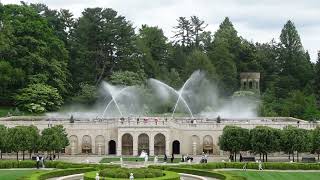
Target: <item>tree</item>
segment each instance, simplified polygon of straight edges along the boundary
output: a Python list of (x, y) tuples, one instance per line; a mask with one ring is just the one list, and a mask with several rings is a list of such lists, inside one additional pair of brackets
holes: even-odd
[(320, 51), (318, 51), (318, 56), (317, 61), (315, 65), (315, 74), (314, 87), (317, 100), (318, 107), (320, 107)]
[(195, 50), (187, 57), (186, 62), (186, 64), (184, 78), (187, 79), (194, 71), (198, 70), (202, 70), (206, 72), (208, 77), (211, 79), (215, 79), (215, 72), (216, 70), (214, 66), (210, 61), (206, 54), (202, 52), (199, 50)]
[(74, 79), (76, 87), (78, 83), (83, 82), (90, 84), (98, 85), (104, 78), (112, 74), (113, 71), (120, 68), (119, 65), (126, 61), (136, 60), (137, 53), (135, 53), (135, 44), (134, 46), (135, 34), (132, 24), (114, 10), (109, 8), (104, 9), (100, 8), (86, 8), (82, 15), (77, 21), (72, 35), (72, 44), (70, 68), (73, 77), (78, 77)]
[(310, 85), (312, 78), (314, 74), (313, 68), (308, 53), (304, 51), (299, 35), (292, 21), (289, 20), (284, 26), (281, 32), (280, 39), (280, 47), (279, 52), (280, 50), (279, 56), (280, 64), (282, 69), (280, 75), (280, 79), (276, 85), (279, 89), (277, 92), (277, 96), (283, 98), (289, 93), (291, 89), (301, 90), (308, 85)]
[(2, 160), (2, 156), (3, 150), (4, 152), (7, 148), (7, 129), (4, 125), (0, 125), (0, 157)]
[(17, 127), (9, 128), (8, 131), (7, 137), (10, 137), (7, 142), (8, 142), (9, 149), (15, 152), (16, 152), (16, 157), (18, 161), (19, 158), (19, 151), (22, 151), (23, 153), (23, 161), (24, 159), (24, 152), (28, 150), (28, 131), (26, 127), (24, 126), (15, 126)]
[(291, 153), (294, 162), (294, 152), (297, 151), (297, 162), (298, 160), (298, 156), (299, 152), (306, 152), (310, 150), (312, 145), (310, 133), (309, 134), (308, 130), (302, 129), (295, 127), (291, 126), (288, 126), (282, 130), (281, 137), (281, 150), (289, 154), (289, 159)]
[(38, 128), (35, 126), (31, 125), (31, 126), (26, 127), (27, 133), (27, 145), (30, 157), (31, 160), (31, 157), (32, 153), (33, 153), (39, 150), (40, 133), (39, 132)]
[(59, 141), (59, 145), (54, 147), (55, 154), (56, 153), (58, 152), (58, 158), (60, 153), (60, 152), (68, 146), (69, 144), (68, 134), (66, 132), (65, 128), (61, 125), (57, 125), (51, 128), (55, 129), (54, 130), (55, 134), (57, 134)]
[(237, 76), (238, 76), (236, 65), (233, 59), (235, 57), (228, 51), (228, 46), (225, 40), (220, 40), (222, 41), (215, 41), (214, 44), (215, 44), (214, 48), (210, 53), (209, 51), (209, 56), (212, 61), (212, 63), (216, 69), (216, 71), (218, 78), (218, 83), (220, 88), (224, 89), (224, 95), (231, 95), (238, 87), (238, 80)]
[(135, 73), (137, 72), (125, 71), (118, 71), (116, 72), (115, 72), (111, 75), (110, 80), (111, 83), (117, 85), (131, 86), (136, 85), (142, 85), (145, 81), (146, 78), (143, 72), (140, 72), (142, 71)]
[(280, 149), (280, 132), (279, 130), (268, 127), (262, 126), (258, 126), (251, 130), (250, 131), (250, 139), (252, 150), (253, 152), (258, 153), (260, 154), (260, 160), (261, 158), (261, 154), (264, 154), (263, 155), (263, 162), (265, 156), (267, 162), (267, 154), (273, 152), (279, 151)]
[(15, 97), (18, 107), (22, 109), (30, 112), (39, 113), (50, 111), (58, 110), (60, 106), (61, 106), (63, 102), (62, 98), (59, 94), (57, 89), (48, 85), (42, 84), (32, 84), (27, 87), (21, 90), (20, 90), (19, 94)]
[(192, 26), (190, 20), (189, 20), (185, 17), (180, 17), (176, 20), (178, 21), (178, 25), (173, 28), (177, 30), (176, 31), (174, 37), (177, 40), (175, 41), (177, 44), (181, 44), (182, 47), (190, 47), (192, 44)]
[(60, 94), (65, 95), (69, 86), (67, 79), (68, 70), (67, 69), (68, 54), (63, 42), (58, 38), (54, 34), (49, 26), (47, 21), (42, 17), (32, 8), (28, 6), (10, 5), (5, 5), (0, 7), (1, 9), (1, 19), (3, 23), (1, 31), (6, 32), (0, 36), (8, 41), (4, 47), (0, 48), (1, 60), (3, 61), (10, 62), (10, 66), (16, 71), (19, 71), (19, 79), (25, 79), (24, 83), (15, 84), (10, 87), (12, 93), (15, 93), (17, 89), (23, 88), (27, 85), (37, 83), (42, 83), (51, 85), (53, 87), (57, 88)]
[(218, 143), (220, 147), (221, 150), (228, 151), (232, 154), (234, 155), (236, 161), (236, 154), (242, 150), (245, 151), (250, 149), (250, 136), (249, 131), (250, 130), (235, 126), (225, 126), (222, 134), (219, 138), (219, 142)]
[(312, 131), (312, 150), (313, 152), (318, 154), (318, 159), (319, 161), (320, 151), (320, 127), (318, 126), (313, 130)]
[(191, 16), (190, 20), (192, 25), (192, 35), (194, 40), (194, 44), (195, 48), (199, 48), (200, 46), (201, 39), (201, 35), (204, 30), (207, 26), (204, 21), (199, 19), (199, 17), (195, 16)]

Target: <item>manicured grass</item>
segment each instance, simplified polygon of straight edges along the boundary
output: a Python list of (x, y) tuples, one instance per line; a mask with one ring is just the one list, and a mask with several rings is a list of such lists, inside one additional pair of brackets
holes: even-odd
[[(120, 157), (107, 157), (105, 158), (104, 158), (99, 162), (102, 163), (118, 162), (120, 161)], [(128, 161), (133, 162), (137, 161), (138, 162), (142, 162), (146, 160), (144, 158), (136, 157), (123, 157), (123, 161)], [(181, 158), (175, 158), (173, 162), (176, 163), (180, 162), (181, 160)], [(149, 156), (148, 161), (154, 161), (154, 157), (150, 157)], [(158, 160), (159, 162), (163, 162), (163, 157), (159, 157)], [(168, 163), (172, 162), (170, 161), (170, 157), (168, 157), (167, 162)]]
[(3, 180), (21, 180), (26, 179), (27, 176), (29, 176), (33, 173), (37, 172), (37, 170), (16, 170), (0, 169), (0, 179)]
[(247, 179), (248, 180), (280, 180), (319, 180), (320, 178), (320, 172), (281, 172), (261, 171), (224, 171), (223, 173), (236, 175), (246, 177)]

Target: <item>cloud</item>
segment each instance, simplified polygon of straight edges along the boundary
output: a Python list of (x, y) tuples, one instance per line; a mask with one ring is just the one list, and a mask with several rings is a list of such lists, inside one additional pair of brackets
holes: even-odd
[[(113, 8), (123, 15), (134, 24), (137, 28), (144, 24), (161, 27), (168, 37), (172, 37), (173, 28), (176, 24), (176, 19), (180, 16), (187, 16), (196, 15), (205, 20), (209, 25), (207, 29), (215, 32), (222, 20), (227, 16), (231, 19), (237, 30), (241, 36), (249, 40), (263, 42), (268, 42), (274, 39), (278, 40), (282, 28), (288, 19), (292, 20), (295, 24), (301, 37), (302, 42), (306, 50), (310, 52), (313, 61), (316, 61), (317, 52), (320, 48), (318, 45), (319, 41), (320, 23), (320, 2), (316, 0), (259, 0), (193, 0), (110, 0), (26, 0), (26, 2), (39, 3), (47, 4), (50, 8), (59, 9), (61, 8), (70, 9), (76, 17), (80, 16), (82, 11), (88, 7), (94, 7)], [(2, 0), (3, 3), (19, 3), (20, 0)]]

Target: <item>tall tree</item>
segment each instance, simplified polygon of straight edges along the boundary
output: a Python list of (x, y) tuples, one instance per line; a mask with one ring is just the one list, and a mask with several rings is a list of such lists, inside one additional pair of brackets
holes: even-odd
[(142, 54), (143, 64), (144, 70), (146, 73), (148, 77), (157, 77), (161, 72), (160, 73), (161, 67), (162, 67), (166, 68), (168, 63), (167, 63), (169, 55), (168, 45), (167, 43), (167, 39), (164, 35), (163, 31), (157, 27), (150, 27), (146, 25), (142, 25), (142, 26), (139, 30), (138, 38), (137, 42), (138, 48), (140, 48), (143, 53)]
[(314, 74), (313, 68), (307, 53), (304, 50), (301, 41), (300, 37), (293, 22), (289, 20), (284, 26), (281, 32), (280, 39), (280, 51), (279, 58), (281, 65), (282, 69), (280, 75), (280, 79), (277, 84), (279, 91), (277, 91), (277, 96), (283, 98), (293, 89), (297, 90), (301, 90), (308, 85), (310, 85), (312, 78)]
[(191, 16), (190, 20), (192, 25), (192, 33), (194, 41), (194, 46), (197, 48), (199, 48), (201, 39), (201, 35), (204, 30), (207, 26), (204, 21), (199, 18), (200, 17), (195, 16)]
[(228, 17), (226, 17), (224, 21), (220, 25), (218, 31), (214, 35), (214, 39), (212, 43), (211, 47), (208, 52), (209, 56), (213, 63), (216, 68), (220, 86), (224, 89), (225, 95), (231, 95), (238, 87), (238, 73), (236, 63), (236, 59), (238, 55), (238, 50), (240, 46), (240, 39), (237, 35), (237, 31), (234, 28)]
[(192, 25), (190, 21), (185, 17), (180, 17), (176, 20), (178, 21), (178, 25), (173, 28), (176, 29), (174, 37), (177, 40), (174, 42), (181, 44), (183, 48), (184, 47), (190, 47), (192, 43)]
[(21, 75), (20, 79), (25, 79), (25, 82), (14, 86), (14, 90), (11, 91), (16, 93), (16, 90), (24, 87), (28, 84), (37, 83), (46, 83), (58, 89), (60, 94), (65, 95), (69, 86), (67, 79), (68, 72), (67, 67), (68, 55), (63, 42), (56, 37), (46, 20), (42, 17), (32, 8), (28, 6), (8, 5), (0, 6), (1, 19), (3, 23), (1, 31), (5, 32), (4, 34), (0, 33), (2, 38), (9, 40), (5, 47), (0, 47), (1, 60), (9, 62), (13, 69), (19, 70)]
[(315, 65), (315, 74), (314, 87), (317, 100), (318, 107), (320, 107), (320, 51), (318, 51), (318, 56), (317, 61)]
[(97, 85), (107, 76), (111, 75), (114, 70), (117, 69), (119, 64), (124, 61), (130, 61), (135, 54), (134, 51), (134, 44), (133, 44), (135, 36), (134, 30), (131, 23), (126, 20), (123, 16), (119, 15), (115, 10), (108, 8), (104, 9), (100, 8), (86, 8), (82, 15), (77, 21), (73, 35), (73, 44), (71, 68), (72, 76), (77, 77), (75, 80), (75, 84), (83, 81), (88, 83)]

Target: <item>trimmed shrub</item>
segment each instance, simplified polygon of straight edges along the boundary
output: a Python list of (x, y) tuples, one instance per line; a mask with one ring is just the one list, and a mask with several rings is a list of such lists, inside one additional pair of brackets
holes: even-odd
[[(245, 163), (243, 162), (211, 162), (213, 163), (199, 164), (193, 164), (191, 165), (187, 164), (171, 166), (162, 166), (152, 165), (148, 167), (151, 168), (160, 169), (163, 170), (167, 170), (172, 167), (184, 168), (193, 169), (218, 169), (229, 168), (242, 169)], [(320, 163), (299, 163), (279, 162), (264, 162), (263, 165), (264, 169), (270, 169), (289, 170), (320, 170)], [(248, 163), (247, 164), (247, 169), (258, 169), (258, 163), (252, 162)]]
[(107, 169), (102, 170), (98, 173), (103, 177), (120, 178), (129, 178), (131, 172), (132, 173), (133, 173), (136, 178), (150, 178), (164, 176), (162, 170), (157, 169), (139, 168), (130, 168), (132, 169), (124, 168), (117, 168), (110, 170), (109, 168)]
[(27, 180), (43, 180), (55, 177), (68, 176), (66, 175), (78, 174), (88, 172), (96, 170), (95, 169), (91, 167), (86, 167), (84, 168), (80, 168), (64, 169), (60, 170), (46, 171), (35, 173), (30, 176)]
[[(178, 173), (169, 171), (163, 171), (163, 172), (165, 175), (161, 177), (145, 178), (139, 178), (138, 179), (137, 174), (134, 174), (135, 179), (153, 180), (180, 180), (180, 175)], [(84, 178), (84, 180), (95, 180), (96, 173), (98, 173), (98, 171), (91, 171), (93, 172), (89, 172), (85, 173)], [(122, 179), (124, 178), (115, 178), (105, 177), (102, 179), (107, 180), (125, 180), (129, 178)]]

